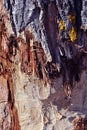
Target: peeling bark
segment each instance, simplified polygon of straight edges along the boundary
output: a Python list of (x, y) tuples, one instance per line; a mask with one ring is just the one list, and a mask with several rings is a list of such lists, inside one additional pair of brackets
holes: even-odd
[(87, 121), (86, 117), (87, 113), (87, 64), (87, 20), (86, 16), (87, 0), (63, 0), (24, 0), (2, 0), (0, 3), (0, 66), (0, 130), (50, 130), (72, 130), (70, 129), (79, 130), (87, 130)]

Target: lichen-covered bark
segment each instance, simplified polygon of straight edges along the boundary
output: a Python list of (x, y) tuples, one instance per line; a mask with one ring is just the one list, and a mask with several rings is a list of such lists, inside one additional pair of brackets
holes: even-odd
[(85, 0), (35, 0), (2, 0), (0, 3), (0, 66), (0, 130), (62, 130), (87, 130), (87, 121), (86, 117), (87, 113), (87, 50), (87, 20), (86, 15), (87, 1)]

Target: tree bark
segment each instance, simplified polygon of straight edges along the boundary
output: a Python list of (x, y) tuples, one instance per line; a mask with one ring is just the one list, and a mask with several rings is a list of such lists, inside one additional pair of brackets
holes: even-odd
[(0, 3), (0, 67), (0, 130), (67, 130), (87, 130), (87, 121), (86, 117), (87, 113), (87, 64), (87, 7), (87, 0), (37, 0), (1, 0)]

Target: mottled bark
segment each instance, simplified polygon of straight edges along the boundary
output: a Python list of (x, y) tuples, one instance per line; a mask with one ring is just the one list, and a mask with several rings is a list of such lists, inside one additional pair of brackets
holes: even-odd
[(87, 113), (87, 64), (87, 20), (86, 16), (87, 10), (87, 0), (1, 0), (0, 3), (0, 67), (0, 130), (74, 130), (87, 130), (87, 121), (86, 117)]

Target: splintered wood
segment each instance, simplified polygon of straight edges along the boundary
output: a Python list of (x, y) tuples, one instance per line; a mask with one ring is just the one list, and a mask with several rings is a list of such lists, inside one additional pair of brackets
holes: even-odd
[(35, 69), (35, 65), (34, 61), (35, 63), (34, 56), (34, 43), (33, 39), (30, 39), (30, 49), (31, 47), (30, 51), (31, 51), (30, 61), (32, 65), (33, 71), (33, 77), (34, 79)]
[(73, 130), (87, 130), (87, 119), (85, 118), (78, 117), (80, 118), (76, 118), (74, 121), (75, 129)]

